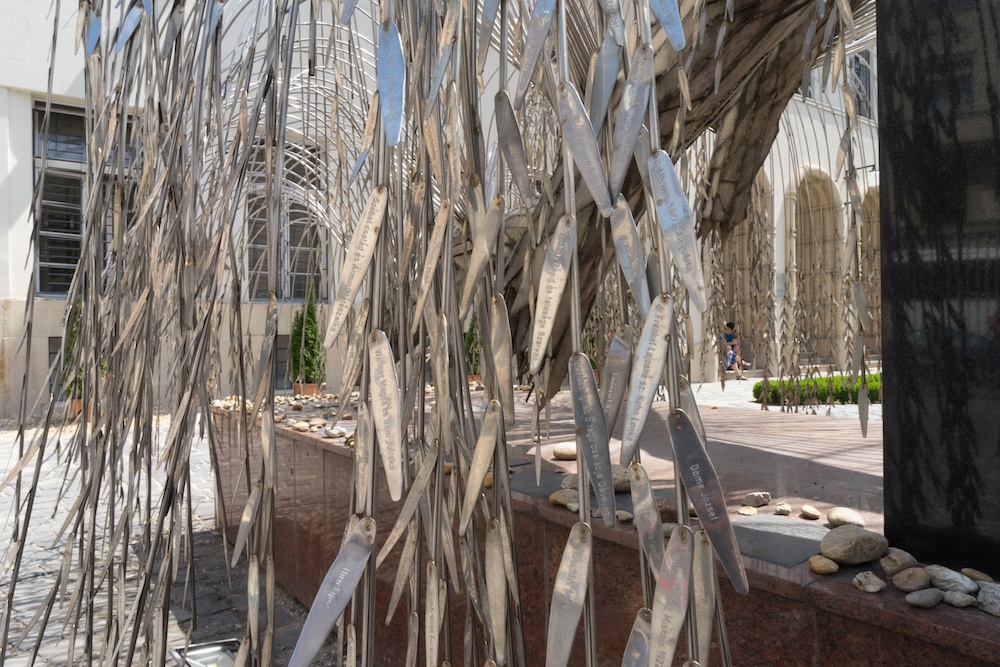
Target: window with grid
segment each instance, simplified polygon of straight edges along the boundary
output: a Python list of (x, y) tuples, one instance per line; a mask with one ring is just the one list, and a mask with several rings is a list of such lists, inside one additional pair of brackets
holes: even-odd
[(63, 294), (67, 292), (80, 257), (84, 206), (84, 190), (83, 175), (86, 156), (86, 129), (83, 116), (67, 111), (50, 111), (48, 126), (46, 132), (44, 110), (36, 109), (34, 115), (36, 178), (43, 180), (36, 214), (38, 269), (38, 292), (42, 294)]
[(873, 113), (871, 55), (870, 50), (863, 50), (852, 57), (852, 81), (853, 95), (858, 116), (866, 118), (873, 118)]
[[(283, 172), (283, 200), (278, 210), (279, 237), (276, 252), (278, 281), (276, 298), (282, 299), (304, 300), (310, 291), (315, 299), (322, 300), (325, 296), (321, 279), (325, 260), (322, 250), (325, 239), (325, 232), (306, 201), (317, 202), (322, 186), (318, 175), (321, 162), (318, 150), (288, 144)], [(266, 299), (268, 290), (267, 215), (268, 200), (265, 191), (265, 163), (263, 146), (258, 146), (251, 158), (251, 192), (246, 201), (248, 277), (247, 293), (251, 299)]]

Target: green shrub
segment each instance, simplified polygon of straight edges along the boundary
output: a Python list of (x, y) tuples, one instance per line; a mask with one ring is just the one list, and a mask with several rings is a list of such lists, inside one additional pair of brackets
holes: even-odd
[(289, 364), (293, 381), (302, 383), (315, 384), (322, 383), (324, 376), (325, 354), (318, 324), (316, 305), (312, 298), (308, 298), (303, 308), (295, 313), (289, 345)]
[(480, 360), (482, 348), (479, 333), (476, 327), (476, 320), (474, 316), (465, 335), (465, 345), (467, 369), (467, 374), (472, 375), (479, 375), (480, 371)]
[[(835, 376), (831, 378), (816, 378), (809, 380), (769, 380), (768, 405), (781, 405), (784, 397), (784, 404), (808, 404), (814, 399), (819, 404), (826, 404), (832, 395), (832, 402), (842, 404), (857, 404), (861, 381), (860, 375), (852, 385), (846, 376)], [(869, 374), (867, 380), (869, 403), (879, 403), (880, 387), (880, 374)], [(763, 391), (763, 381), (754, 384), (753, 393), (755, 401), (760, 402)]]

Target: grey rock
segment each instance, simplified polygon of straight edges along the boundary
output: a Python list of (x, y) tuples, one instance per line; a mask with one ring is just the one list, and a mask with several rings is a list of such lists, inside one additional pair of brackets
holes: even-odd
[(771, 498), (771, 494), (767, 492), (753, 492), (746, 494), (741, 505), (753, 507), (760, 507), (769, 504)]
[(821, 515), (819, 511), (814, 507), (810, 505), (803, 505), (801, 509), (801, 516), (806, 519), (813, 520), (818, 520)]
[(870, 593), (877, 593), (884, 589), (887, 584), (871, 571), (865, 571), (856, 575), (852, 581), (853, 585), (860, 590)]
[(955, 591), (944, 591), (943, 601), (948, 604), (954, 607), (965, 607), (972, 606), (977, 604), (977, 597), (968, 594)]
[(892, 576), (892, 583), (901, 591), (908, 593), (928, 588), (931, 580), (928, 572), (922, 567), (911, 567)]
[(955, 591), (970, 594), (974, 594), (978, 591), (979, 587), (976, 582), (964, 575), (949, 568), (939, 565), (930, 565), (925, 568), (931, 577), (931, 583), (934, 587), (944, 591)]
[(827, 521), (833, 527), (844, 525), (854, 525), (863, 528), (866, 526), (864, 518), (856, 511), (845, 507), (833, 507), (827, 513)]
[(906, 569), (914, 567), (918, 564), (916, 560), (909, 552), (889, 546), (887, 554), (880, 560), (880, 564), (885, 575), (890, 578)]
[(888, 546), (888, 540), (882, 535), (864, 529), (854, 525), (843, 525), (833, 529), (821, 540), (820, 550), (822, 555), (842, 565), (856, 565), (873, 560), (882, 555)]
[(981, 582), (978, 597), (979, 608), (984, 611), (992, 615), (1000, 617), (1000, 584), (985, 582)]
[(934, 588), (929, 588), (909, 593), (905, 597), (906, 602), (914, 606), (925, 608), (930, 608), (936, 606), (943, 599), (944, 593), (938, 589)]

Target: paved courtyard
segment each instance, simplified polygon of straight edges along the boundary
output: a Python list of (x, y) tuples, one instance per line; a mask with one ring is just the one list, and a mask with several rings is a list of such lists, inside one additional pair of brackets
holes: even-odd
[[(729, 381), (724, 390), (717, 383), (694, 386), (710, 442), (710, 451), (730, 495), (741, 490), (769, 490), (776, 499), (789, 499), (792, 503), (813, 502), (820, 508), (834, 504), (851, 504), (864, 512), (872, 528), (881, 531), (881, 406), (872, 406), (868, 439), (860, 439), (856, 406), (834, 406), (828, 417), (826, 407), (791, 415), (774, 409), (764, 413), (752, 399), (753, 382)], [(169, 647), (228, 638), (242, 638), (247, 612), (245, 559), (227, 572), (222, 541), (213, 529), (215, 516), (214, 483), (206, 441), (196, 439), (191, 450), (191, 490), (193, 515), (196, 624), (192, 627), (190, 592), (184, 589), (186, 562), (180, 563), (169, 619)], [(37, 627), (24, 634), (40, 605), (44, 603), (63, 564), (64, 537), (59, 535), (69, 507), (77, 499), (77, 480), (65, 484), (58, 453), (47, 453), (43, 466), (15, 598), (6, 665), (27, 665), (30, 650), (37, 639)], [(281, 590), (276, 599), (276, 664), (286, 664), (308, 610)], [(67, 665), (72, 639), (62, 633), (66, 602), (58, 606), (41, 642), (36, 666)], [(10, 572), (10, 539), (14, 518), (14, 490), (12, 484), (0, 492), (0, 528), (4, 546), (0, 551), (0, 590), (7, 594)], [(5, 477), (17, 461), (15, 434), (9, 422), (0, 431), (0, 476)], [(87, 651), (82, 629), (75, 639), (75, 663)], [(330, 640), (317, 664), (335, 664)], [(94, 601), (96, 619), (103, 619), (105, 598), (99, 594)], [(159, 438), (164, 440), (170, 422), (164, 416), (157, 425)], [(99, 650), (104, 627), (95, 628), (95, 650)], [(34, 473), (34, 462), (24, 469), (24, 479), (29, 481)], [(564, 408), (555, 407), (555, 420), (565, 419)], [(70, 581), (74, 581), (77, 560), (70, 562)], [(65, 444), (73, 426), (57, 436)], [(850, 437), (855, 446), (843, 447), (844, 437)], [(128, 588), (133, 582), (119, 582)]]

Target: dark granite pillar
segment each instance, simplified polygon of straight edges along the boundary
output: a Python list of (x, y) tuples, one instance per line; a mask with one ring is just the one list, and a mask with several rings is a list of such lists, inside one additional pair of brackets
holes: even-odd
[(995, 571), (1000, 558), (1000, 33), (1000, 0), (878, 0), (878, 57), (881, 164), (885, 489), (885, 531), (892, 545), (912, 551), (919, 560)]

